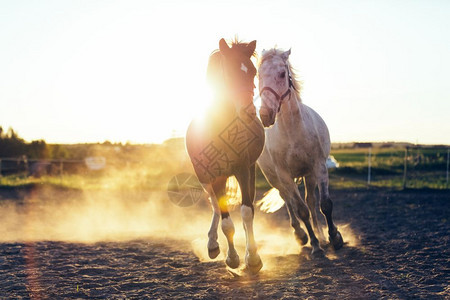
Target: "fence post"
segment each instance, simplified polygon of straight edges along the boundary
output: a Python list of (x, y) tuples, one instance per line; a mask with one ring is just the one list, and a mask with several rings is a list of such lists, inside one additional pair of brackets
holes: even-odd
[(369, 148), (368, 161), (368, 174), (367, 185), (370, 186), (371, 180), (371, 157), (372, 147)]
[(63, 163), (62, 159), (60, 159), (59, 163), (59, 167), (60, 183), (62, 184), (63, 168)]
[(29, 168), (29, 164), (28, 159), (26, 155), (23, 155), (22, 158), (24, 164), (25, 172), (26, 176), (29, 176), (30, 175)]
[(405, 150), (404, 162), (404, 166), (403, 183), (403, 189), (405, 189), (407, 184), (407, 159), (408, 151), (408, 147), (406, 147)]
[[(448, 189), (449, 177), (449, 162), (450, 152), (450, 148), (447, 148), (447, 161), (446, 176), (446, 189)], [(0, 162), (1, 164), (1, 160)], [(1, 177), (1, 173), (0, 175)]]

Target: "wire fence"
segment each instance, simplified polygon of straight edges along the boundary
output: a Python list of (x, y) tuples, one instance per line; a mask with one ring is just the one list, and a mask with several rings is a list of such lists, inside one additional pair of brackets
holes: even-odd
[(368, 186), (382, 186), (404, 188), (426, 188), (445, 189), (449, 188), (449, 171), (450, 151), (450, 147), (437, 147), (410, 146), (402, 148), (380, 148), (371, 147), (363, 149), (340, 149), (332, 151), (332, 153), (341, 166), (330, 173), (335, 177), (345, 182), (345, 179), (357, 181)]
[(66, 173), (83, 173), (89, 170), (84, 160), (30, 160), (25, 156), (17, 158), (0, 158), (0, 177), (12, 175), (32, 176), (39, 177), (45, 175), (55, 175), (60, 176)]
[[(392, 147), (386, 148), (378, 147), (333, 149), (331, 153), (337, 161), (338, 167), (330, 170), (330, 181), (332, 185), (353, 187), (358, 186), (373, 186), (403, 188), (422, 188), (445, 189), (450, 188), (449, 179), (450, 147), (446, 146), (437, 147), (410, 146), (406, 147)], [(58, 159), (54, 160), (31, 160), (24, 156), (14, 158), (0, 158), (0, 176), (18, 175), (39, 177), (44, 175), (55, 176), (60, 176), (68, 174), (89, 174), (101, 170), (126, 168), (131, 169), (140, 168), (149, 169), (156, 168), (151, 162), (108, 159), (108, 163), (104, 157), (88, 157), (83, 160)], [(157, 173), (161, 174), (168, 165), (160, 162)], [(257, 172), (258, 181), (265, 182), (262, 174)], [(165, 162), (164, 157), (159, 158)]]

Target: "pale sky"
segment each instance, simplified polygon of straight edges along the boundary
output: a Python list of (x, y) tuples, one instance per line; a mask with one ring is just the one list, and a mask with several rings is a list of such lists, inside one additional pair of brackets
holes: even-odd
[(160, 142), (174, 134), (183, 135), (189, 122), (208, 101), (205, 90), (205, 73), (209, 54), (216, 49), (220, 38), (232, 39), (236, 34), (244, 41), (257, 40), (257, 52), (276, 46), (286, 49), (292, 48), (291, 61), (305, 83), (302, 95), (303, 102), (316, 110), (328, 124), (332, 142), (367, 141), (396, 141), (450, 144), (450, 1), (285, 1), (281, 0), (261, 1), (229, 0), (221, 2), (184, 0), (160, 1), (62, 1), (4, 1), (0, 0), (0, 126), (13, 128), (26, 140), (44, 139), (49, 143), (101, 142), (105, 141), (143, 143)]

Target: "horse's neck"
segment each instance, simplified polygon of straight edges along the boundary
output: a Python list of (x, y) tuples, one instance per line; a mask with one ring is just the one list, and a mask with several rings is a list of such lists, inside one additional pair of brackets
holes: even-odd
[(298, 125), (302, 123), (303, 119), (303, 112), (301, 100), (299, 95), (295, 91), (291, 91), (291, 95), (286, 102), (282, 104), (279, 115), (279, 126), (283, 127), (287, 130), (292, 129), (290, 128), (298, 127)]
[(209, 118), (210, 118), (212, 123), (216, 123), (216, 124), (224, 122), (229, 122), (229, 121), (234, 119), (237, 115), (235, 107), (231, 99), (220, 97), (214, 99), (213, 104), (211, 107), (210, 111), (208, 112)]

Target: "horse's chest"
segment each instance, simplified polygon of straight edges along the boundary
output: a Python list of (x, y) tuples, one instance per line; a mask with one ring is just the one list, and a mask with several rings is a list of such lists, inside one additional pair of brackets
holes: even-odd
[(312, 153), (306, 151), (302, 151), (297, 147), (292, 145), (286, 147), (283, 149), (272, 149), (271, 153), (271, 157), (275, 165), (289, 171), (292, 177), (296, 177), (308, 175), (313, 171), (315, 162), (316, 160)]
[(289, 155), (287, 156), (288, 164), (289, 169), (290, 169), (293, 176), (304, 176), (308, 174), (313, 170), (314, 162), (314, 158), (310, 153), (297, 151), (290, 151)]
[(190, 157), (197, 175), (202, 182), (207, 182), (217, 177), (233, 175), (237, 169), (255, 162), (262, 150), (264, 142), (263, 128), (258, 130), (257, 126), (250, 126), (243, 123), (238, 117), (236, 119), (225, 126), (218, 126), (220, 130), (206, 131), (203, 127), (200, 132), (196, 132), (187, 138), (187, 146)]

